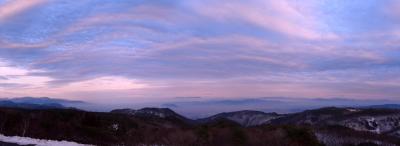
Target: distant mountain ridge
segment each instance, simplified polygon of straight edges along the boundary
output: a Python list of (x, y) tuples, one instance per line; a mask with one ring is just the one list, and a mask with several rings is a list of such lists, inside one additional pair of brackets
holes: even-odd
[(361, 107), (362, 108), (373, 108), (378, 109), (376, 108), (387, 109), (400, 109), (400, 104), (384, 104), (380, 105), (373, 105)]
[(11, 101), (17, 103), (27, 103), (42, 104), (46, 104), (55, 103), (62, 104), (79, 103), (84, 103), (86, 102), (75, 100), (71, 100), (61, 99), (45, 97), (15, 97), (17, 98), (12, 98), (0, 99), (0, 101), (3, 100)]
[(292, 97), (294, 98), (286, 97), (248, 97), (246, 98), (216, 98), (212, 99), (206, 98), (186, 100), (172, 100), (165, 102), (157, 103), (162, 107), (167, 107), (175, 110), (191, 118), (204, 118), (208, 116), (217, 114), (223, 112), (228, 112), (242, 110), (256, 110), (266, 112), (274, 112), (282, 114), (290, 113), (301, 112), (305, 110), (314, 109), (332, 106), (339, 107), (366, 107), (372, 105), (396, 104), (400, 104), (400, 100), (375, 100), (369, 99), (365, 100), (350, 98), (312, 98)]
[(58, 99), (46, 97), (19, 97), (17, 98), (6, 98), (0, 99), (0, 107), (16, 108), (33, 109), (60, 109), (71, 108), (71, 105), (76, 104), (83, 104), (86, 102), (81, 101)]
[(66, 107), (62, 105), (57, 103), (41, 104), (24, 103), (18, 103), (11, 101), (0, 101), (0, 107), (16, 108), (31, 109), (62, 109), (66, 108)]

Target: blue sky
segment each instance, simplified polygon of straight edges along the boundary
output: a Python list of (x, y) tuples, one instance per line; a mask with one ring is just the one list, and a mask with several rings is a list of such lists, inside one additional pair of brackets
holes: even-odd
[(67, 0), (0, 0), (0, 97), (35, 96), (45, 96), (106, 102), (111, 98), (115, 102), (154, 100), (170, 97), (237, 98), (272, 97), (332, 98), (336, 97), (358, 99), (398, 99), (400, 94), (400, 23), (400, 2), (393, 0), (250, 0), (155, 0), (151, 1), (131, 0), (96, 1), (92, 0), (73, 1)]

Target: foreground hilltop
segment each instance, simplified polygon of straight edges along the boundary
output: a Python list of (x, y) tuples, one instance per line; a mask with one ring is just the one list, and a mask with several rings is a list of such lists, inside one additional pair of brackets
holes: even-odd
[(239, 125), (233, 122), (223, 120), (216, 122), (197, 125), (187, 124), (179, 119), (155, 116), (142, 116), (137, 116), (129, 114), (119, 113), (110, 113), (88, 112), (71, 109), (59, 109), (33, 110), (10, 108), (0, 108), (0, 132), (5, 135), (12, 136), (16, 135), (41, 139), (62, 140), (72, 141), (85, 144), (102, 145), (106, 146), (113, 145), (124, 145), (128, 146), (135, 145), (165, 145), (178, 146), (182, 145), (205, 146), (210, 146), (261, 145), (269, 145), (273, 146), (280, 145), (292, 145), (307, 146), (320, 145), (316, 137), (309, 128), (298, 126), (272, 126), (264, 125), (256, 127), (246, 128)]
[(150, 118), (158, 118), (171, 120), (187, 124), (193, 124), (194, 122), (194, 121), (183, 116), (179, 114), (168, 108), (143, 108), (138, 110), (128, 109), (120, 109), (112, 110), (111, 113), (122, 114), (124, 114), (129, 115), (133, 117)]
[(85, 144), (102, 145), (165, 145), (178, 146), (182, 145), (205, 146), (233, 146), (237, 145), (256, 146), (275, 146), (279, 145), (316, 146), (325, 145), (329, 146), (344, 145), (400, 145), (400, 111), (396, 109), (372, 108), (342, 108), (330, 107), (289, 114), (266, 113), (258, 111), (241, 111), (222, 113), (202, 119), (189, 119), (167, 108), (119, 109), (108, 112), (89, 112), (80, 110), (60, 108), (42, 109), (25, 109), (9, 108), (0, 108), (0, 133), (9, 136), (22, 136), (43, 139), (72, 141)]

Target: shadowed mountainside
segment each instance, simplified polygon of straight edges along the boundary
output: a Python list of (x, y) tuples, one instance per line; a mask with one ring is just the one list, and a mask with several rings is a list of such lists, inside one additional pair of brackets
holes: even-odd
[(243, 110), (245, 111), (240, 111), (232, 112), (222, 113), (206, 118), (195, 120), (199, 123), (205, 123), (216, 122), (216, 121), (224, 119), (232, 121), (237, 123), (243, 126), (247, 127), (251, 126), (255, 126), (269, 123), (272, 119), (275, 119), (280, 117), (280, 115), (276, 113), (266, 113), (258, 111), (257, 111)]

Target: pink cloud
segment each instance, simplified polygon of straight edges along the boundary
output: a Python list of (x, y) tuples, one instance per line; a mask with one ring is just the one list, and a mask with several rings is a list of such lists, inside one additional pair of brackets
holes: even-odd
[(54, 40), (50, 40), (37, 43), (25, 43), (15, 42), (9, 41), (0, 37), (0, 44), (3, 48), (14, 49), (31, 49), (42, 48), (46, 48), (56, 43), (56, 41)]
[(398, 19), (400, 16), (400, 1), (396, 0), (391, 0), (391, 1), (387, 3), (387, 5), (383, 7), (383, 12), (386, 13), (386, 14), (394, 19)]
[(0, 7), (0, 22), (19, 13), (23, 12), (29, 9), (45, 2), (47, 1), (45, 0), (13, 0), (11, 1), (10, 1), (1, 6)]
[(304, 39), (311, 40), (335, 40), (340, 38), (333, 33), (325, 32), (320, 31), (321, 28), (326, 27), (324, 23), (320, 22), (316, 19), (316, 16), (309, 12), (301, 11), (295, 8), (292, 3), (288, 3), (287, 1), (252, 1), (246, 2), (230, 1), (221, 3), (217, 2), (204, 4), (200, 4), (196, 3), (193, 7), (199, 14), (221, 21), (241, 20), (242, 21), (248, 22), (266, 29), (269, 31), (275, 31), (291, 37)]

